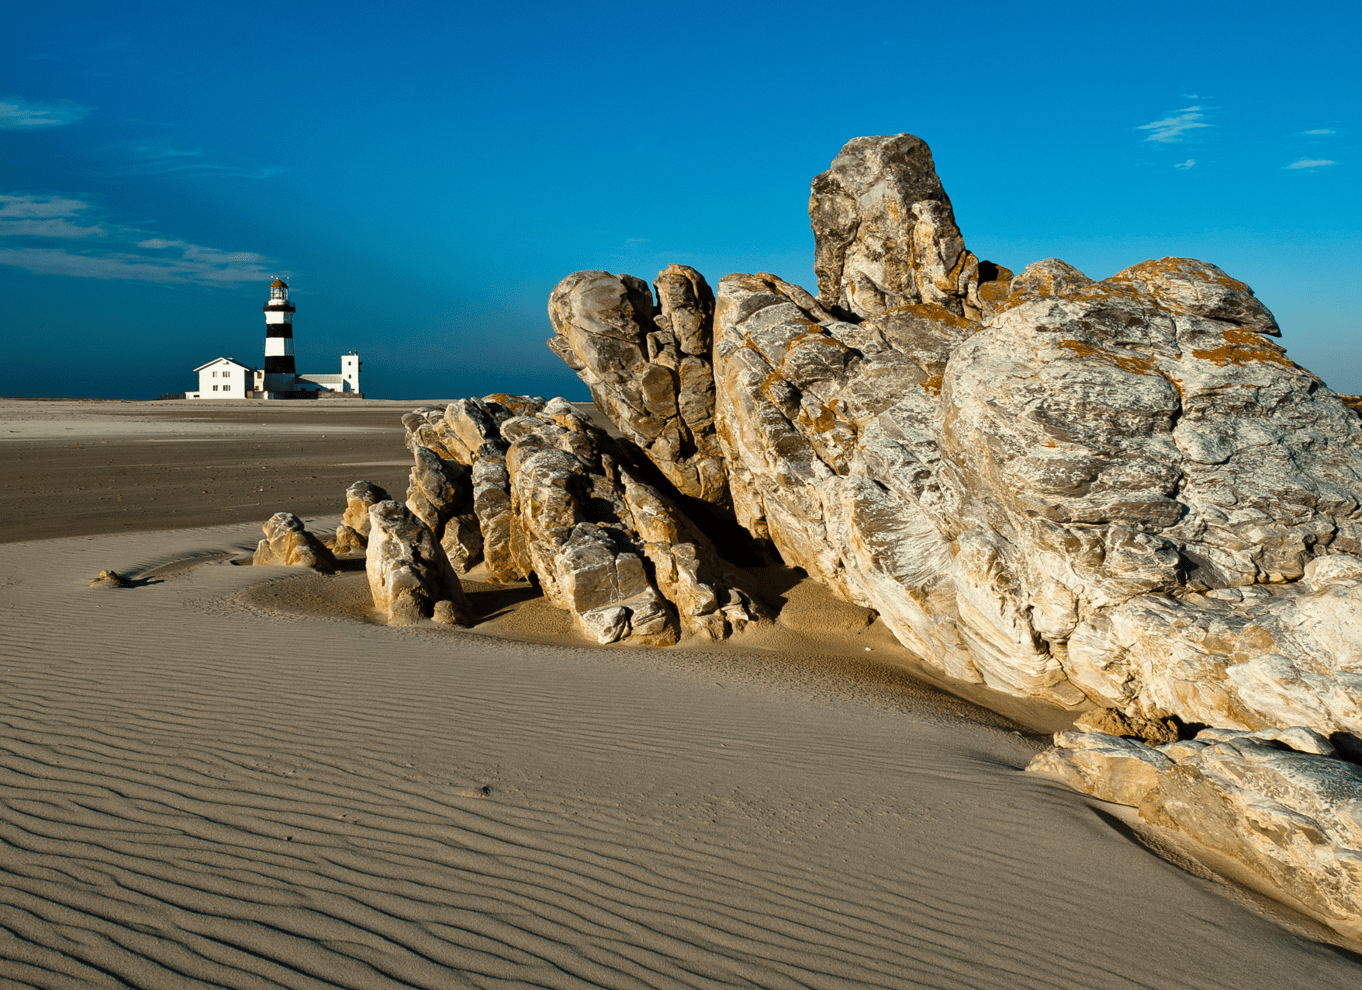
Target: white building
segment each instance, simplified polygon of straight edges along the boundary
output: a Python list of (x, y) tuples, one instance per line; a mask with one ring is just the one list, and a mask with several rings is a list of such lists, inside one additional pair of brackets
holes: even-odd
[(335, 392), (360, 394), (359, 375), (361, 364), (358, 353), (353, 351), (341, 356), (341, 372), (337, 374), (324, 373), (314, 374), (301, 374), (294, 377), (293, 390), (318, 390), (323, 389)]
[(197, 392), (186, 392), (185, 397), (191, 399), (244, 399), (255, 389), (256, 370), (227, 357), (219, 357), (195, 369), (199, 377), (199, 388)]
[(292, 318), (296, 308), (289, 300), (289, 286), (281, 279), (275, 279), (270, 286), (270, 296), (264, 307), (266, 329), (264, 369), (249, 368), (229, 358), (218, 358), (196, 369), (200, 383), (198, 392), (185, 392), (187, 399), (251, 398), (272, 399), (316, 398), (321, 392), (331, 392), (362, 399), (359, 376), (362, 365), (357, 352), (353, 351), (341, 356), (341, 370), (339, 374), (324, 373), (299, 375), (295, 373), (292, 331)]

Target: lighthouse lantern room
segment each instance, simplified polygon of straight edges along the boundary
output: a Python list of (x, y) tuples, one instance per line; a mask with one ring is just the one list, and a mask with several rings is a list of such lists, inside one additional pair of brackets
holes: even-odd
[(270, 286), (270, 296), (263, 308), (266, 325), (265, 360), (263, 388), (266, 398), (281, 398), (292, 389), (296, 374), (292, 332), (292, 322), (295, 306), (288, 300), (289, 286), (281, 279), (275, 279)]

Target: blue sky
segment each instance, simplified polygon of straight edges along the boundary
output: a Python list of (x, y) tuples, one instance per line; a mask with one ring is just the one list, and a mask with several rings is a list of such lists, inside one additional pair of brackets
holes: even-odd
[(73, 3), (11, 4), (0, 40), (0, 394), (144, 398), (196, 386), (190, 369), (221, 354), (260, 365), (267, 282), (280, 273), (292, 282), (299, 371), (336, 371), (341, 350), (359, 349), (371, 397), (448, 398), (500, 390), (584, 398), (585, 390), (545, 347), (547, 293), (566, 273), (594, 267), (651, 278), (670, 261), (695, 265), (713, 284), (730, 271), (770, 271), (814, 289), (808, 183), (852, 136), (910, 131), (928, 142), (970, 249), (1012, 269), (1057, 256), (1099, 279), (1151, 256), (1202, 257), (1249, 283), (1279, 318), (1290, 354), (1340, 391), (1362, 393), (1362, 325), (1353, 270), (1359, 251), (1357, 3), (1322, 3), (1292, 15), (1279, 5), (759, 4), (324, 3)]

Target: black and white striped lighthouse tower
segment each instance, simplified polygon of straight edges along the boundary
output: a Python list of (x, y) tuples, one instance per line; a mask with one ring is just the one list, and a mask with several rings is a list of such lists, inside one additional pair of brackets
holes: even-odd
[(292, 333), (292, 322), (295, 306), (288, 301), (288, 284), (281, 279), (275, 279), (270, 286), (270, 298), (263, 308), (266, 325), (265, 357), (263, 390), (272, 398), (282, 398), (285, 393), (293, 390), (296, 373)]

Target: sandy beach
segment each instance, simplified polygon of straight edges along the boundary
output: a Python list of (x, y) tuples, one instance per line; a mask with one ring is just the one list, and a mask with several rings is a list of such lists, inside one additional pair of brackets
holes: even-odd
[[(402, 497), (409, 463), (399, 415), (422, 402), (0, 402), (5, 520), (0, 536), (0, 987), (702, 987), (1217, 988), (1348, 987), (1362, 982), (1362, 958), (1321, 927), (1193, 865), (1118, 809), (1021, 770), (1068, 718), (1060, 712), (947, 685), (925, 673), (872, 616), (777, 568), (758, 575), (777, 619), (720, 645), (686, 640), (671, 649), (594, 648), (529, 587), (466, 583), (482, 621), (473, 629), (383, 626), (369, 613), (362, 569), (327, 576), (242, 564), (272, 512), (290, 510), (320, 533), (337, 525), (347, 483), (368, 478)], [(128, 589), (88, 587), (103, 568), (131, 577)]]

